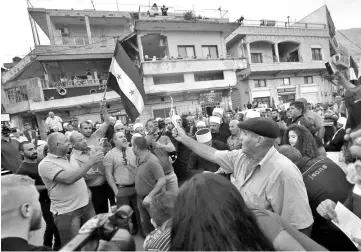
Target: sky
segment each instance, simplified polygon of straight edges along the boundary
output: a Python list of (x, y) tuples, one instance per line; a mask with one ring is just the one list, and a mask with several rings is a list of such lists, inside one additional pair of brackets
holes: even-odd
[[(361, 8), (361, 0), (257, 0), (223, 0), (219, 1), (209, 0), (163, 0), (163, 2), (155, 2), (159, 5), (165, 5), (174, 7), (175, 9), (190, 10), (218, 9), (227, 10), (230, 21), (234, 21), (242, 15), (247, 19), (254, 20), (266, 19), (273, 20), (286, 21), (289, 15), (291, 21), (299, 20), (325, 4), (327, 4), (337, 30), (338, 29), (361, 28), (360, 14)], [(0, 16), (2, 36), (0, 42), (0, 64), (11, 62), (13, 57), (17, 56), (22, 57), (29, 53), (34, 44), (27, 9), (27, 0), (0, 0)], [(116, 0), (30, 0), (31, 4), (36, 8), (59, 9), (93, 9), (93, 3), (96, 10), (105, 10), (116, 11), (117, 7)], [(153, 4), (155, 0), (118, 0), (118, 7), (120, 11), (137, 11), (139, 6)], [(44, 33), (38, 28), (41, 44), (49, 44), (49, 41)]]

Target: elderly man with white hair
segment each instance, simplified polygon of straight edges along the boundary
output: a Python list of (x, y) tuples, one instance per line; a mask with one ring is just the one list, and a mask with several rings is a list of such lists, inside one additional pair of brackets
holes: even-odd
[(57, 126), (59, 130), (57, 131), (63, 131), (62, 123), (63, 121), (59, 116), (55, 116), (53, 112), (51, 111), (50, 110), (48, 118), (46, 119), (45, 124), (48, 134), (54, 132), (54, 127)]
[(143, 124), (141, 123), (135, 123), (133, 127), (134, 133), (138, 133), (142, 135), (144, 138), (145, 136), (145, 128)]

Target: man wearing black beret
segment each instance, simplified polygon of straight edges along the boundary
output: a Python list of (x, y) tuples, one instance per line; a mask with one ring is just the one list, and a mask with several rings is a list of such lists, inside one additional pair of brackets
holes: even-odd
[(300, 172), (296, 166), (287, 158), (278, 152), (274, 147), (277, 138), (280, 134), (278, 124), (271, 119), (267, 118), (252, 118), (237, 124), (241, 131), (242, 150), (219, 151), (209, 146), (204, 145), (187, 136), (182, 128), (173, 129), (173, 135), (177, 141), (181, 142), (201, 157), (211, 162), (216, 163), (221, 167), (219, 172), (224, 172), (232, 175), (233, 179), (233, 183), (241, 193), (245, 201), (250, 208), (258, 208), (272, 211), (279, 215), (299, 230), (309, 235), (313, 222), (313, 216), (308, 202), (308, 198), (305, 186)]

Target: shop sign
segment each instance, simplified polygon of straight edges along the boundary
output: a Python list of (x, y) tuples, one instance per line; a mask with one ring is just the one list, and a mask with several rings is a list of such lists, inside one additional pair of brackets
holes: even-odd
[(296, 92), (296, 88), (295, 87), (293, 88), (287, 88), (277, 89), (277, 90), (279, 94), (282, 93), (295, 93)]
[(211, 93), (204, 93), (200, 94), (200, 103), (213, 103), (222, 102), (222, 94), (221, 92), (217, 93), (213, 92)]

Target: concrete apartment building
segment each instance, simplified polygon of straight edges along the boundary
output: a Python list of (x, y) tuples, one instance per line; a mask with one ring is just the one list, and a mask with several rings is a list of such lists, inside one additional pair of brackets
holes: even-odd
[(327, 7), (324, 6), (297, 22), (293, 23), (268, 20), (254, 21), (246, 20), (233, 32), (226, 39), (228, 54), (235, 56), (246, 56), (249, 63), (248, 69), (237, 71), (237, 92), (233, 92), (232, 96), (233, 106), (242, 106), (248, 102), (256, 101), (266, 103), (271, 107), (284, 104), (286, 107), (297, 98), (303, 97), (313, 104), (332, 101), (335, 94), (341, 92), (338, 87), (327, 79), (325, 64), (334, 55), (340, 52), (339, 67), (346, 76), (349, 65), (349, 56), (346, 49), (337, 43), (335, 36), (335, 27)]
[[(184, 11), (180, 12), (170, 8), (167, 16), (149, 14), (149, 7), (139, 6), (139, 13), (95, 11), (91, 10), (56, 10), (29, 8), (29, 14), (50, 39), (50, 45), (36, 44), (35, 49), (2, 76), (2, 101), (6, 113), (10, 114), (15, 126), (22, 128), (25, 122), (29, 122), (43, 130), (48, 111), (53, 111), (67, 121), (77, 123), (87, 119), (99, 121), (99, 102), (102, 98), (109, 68), (117, 39), (121, 41), (122, 45), (138, 67), (142, 74), (146, 94), (144, 111), (141, 116), (143, 120), (152, 117), (164, 117), (169, 115), (171, 95), (174, 101), (174, 108), (178, 114), (191, 112), (210, 113), (215, 106), (220, 106), (226, 109), (232, 109), (230, 94), (236, 83), (236, 70), (247, 68), (247, 60), (243, 57), (227, 57), (225, 38), (238, 26), (230, 23), (220, 11), (198, 13), (198, 16), (190, 15), (187, 21), (184, 16)], [(106, 97), (110, 113), (120, 119), (124, 119), (125, 113), (119, 97), (115, 92), (108, 90)]]

